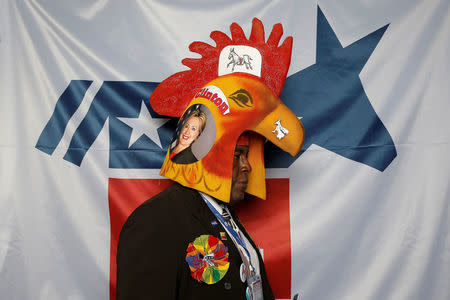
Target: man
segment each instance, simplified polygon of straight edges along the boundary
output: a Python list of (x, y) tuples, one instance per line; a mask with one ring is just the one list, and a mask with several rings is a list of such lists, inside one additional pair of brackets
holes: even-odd
[[(197, 191), (175, 183), (174, 184), (136, 209), (127, 220), (120, 235), (117, 258), (117, 299), (187, 299), (246, 299), (246, 294), (254, 295), (254, 299), (274, 299), (265, 271), (263, 261), (257, 248), (229, 205)], [(187, 250), (196, 238), (205, 235), (217, 238), (226, 247), (228, 268), (222, 278), (215, 282), (204, 282), (193, 277), (193, 264), (189, 262)], [(239, 139), (234, 153), (230, 199), (231, 205), (244, 199), (248, 181), (248, 176), (252, 169), (248, 160), (249, 146), (248, 136), (244, 134)], [(213, 263), (204, 259), (208, 263)]]
[[(150, 96), (150, 103), (154, 111), (161, 115), (181, 117), (193, 107), (200, 105), (208, 112), (208, 119), (203, 137), (207, 145), (212, 145), (207, 154), (197, 161), (190, 161), (187, 155), (173, 155), (169, 149), (159, 174), (177, 182), (143, 204), (134, 211), (124, 225), (120, 236), (117, 259), (117, 299), (196, 299), (240, 299), (265, 300), (274, 298), (266, 274), (261, 256), (256, 246), (232, 210), (231, 205), (244, 199), (246, 193), (262, 199), (266, 199), (264, 160), (264, 149), (265, 139), (294, 156), (299, 153), (304, 137), (304, 129), (297, 116), (284, 105), (279, 97), (288, 71), (292, 46), (292, 36), (288, 38), (278, 47), (282, 34), (281, 24), (275, 25), (266, 44), (262, 22), (254, 18), (250, 39), (246, 38), (241, 27), (234, 23), (230, 26), (232, 37), (228, 38), (224, 33), (212, 32), (211, 37), (217, 42), (215, 47), (199, 42), (191, 44), (193, 50), (200, 54), (203, 58), (182, 60), (191, 69), (174, 74), (160, 83)], [(252, 70), (242, 67), (228, 68), (227, 58), (232, 50), (252, 57)]]

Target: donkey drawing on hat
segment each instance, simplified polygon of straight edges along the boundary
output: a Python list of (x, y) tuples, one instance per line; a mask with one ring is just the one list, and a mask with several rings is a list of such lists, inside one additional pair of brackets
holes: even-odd
[(232, 63), (232, 72), (234, 72), (234, 68), (236, 65), (241, 66), (241, 65), (245, 65), (246, 69), (252, 69), (251, 63), (250, 62), (252, 59), (249, 55), (245, 54), (242, 57), (237, 54), (234, 50), (234, 48), (230, 48), (230, 53), (228, 57), (231, 61), (227, 64), (227, 69)]
[(279, 118), (274, 124), (276, 125), (275, 129), (272, 132), (272, 133), (276, 133), (276, 137), (280, 140), (286, 135), (289, 134), (289, 130), (285, 128), (281, 125), (281, 121)]

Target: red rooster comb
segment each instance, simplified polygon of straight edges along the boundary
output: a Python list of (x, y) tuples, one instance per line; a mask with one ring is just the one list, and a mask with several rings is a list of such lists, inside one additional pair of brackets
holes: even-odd
[[(233, 61), (232, 72), (242, 72), (234, 69), (236, 64), (252, 69), (250, 64), (251, 58), (233, 53), (239, 61), (234, 61), (232, 57), (233, 47), (248, 46), (257, 49), (260, 55), (260, 69), (258, 74), (261, 79), (271, 90), (275, 95), (280, 96), (290, 64), (293, 38), (289, 35), (279, 47), (278, 45), (283, 34), (282, 24), (275, 24), (266, 43), (263, 23), (255, 17), (252, 23), (252, 30), (248, 40), (241, 27), (236, 23), (230, 24), (231, 38), (221, 31), (214, 31), (209, 35), (216, 43), (215, 47), (203, 42), (192, 42), (189, 47), (192, 52), (199, 53), (202, 57), (198, 59), (186, 58), (181, 62), (191, 70), (179, 72), (162, 81), (150, 96), (150, 103), (152, 107), (158, 114), (163, 115), (177, 117), (181, 116), (183, 112), (196, 93), (207, 83), (221, 75), (219, 71), (219, 58), (224, 47), (231, 46), (229, 59)], [(232, 62), (224, 65), (228, 67)]]

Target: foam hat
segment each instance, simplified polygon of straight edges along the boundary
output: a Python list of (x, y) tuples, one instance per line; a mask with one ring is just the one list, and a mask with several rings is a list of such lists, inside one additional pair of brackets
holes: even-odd
[(172, 149), (169, 149), (162, 167), (160, 174), (184, 185), (201, 191), (225, 202), (230, 202), (231, 180), (235, 145), (242, 133), (249, 131), (254, 133), (249, 135), (249, 162), (252, 167), (246, 192), (265, 200), (264, 137), (283, 150), (294, 156), (299, 152), (304, 138), (304, 129), (296, 115), (283, 104), (279, 97), (289, 68), (292, 45), (292, 37), (286, 38), (282, 45), (278, 45), (283, 32), (280, 24), (275, 25), (266, 43), (263, 25), (256, 17), (253, 21), (252, 31), (249, 40), (245, 36), (241, 27), (235, 23), (230, 26), (232, 39), (220, 31), (211, 32), (211, 37), (216, 43), (216, 47), (196, 41), (190, 45), (190, 50), (203, 56), (199, 59), (184, 59), (182, 63), (192, 69), (177, 73), (162, 82), (151, 95), (150, 104), (158, 114), (181, 117), (174, 144), (180, 140), (181, 130), (189, 119), (193, 110), (203, 110), (207, 116), (205, 132), (193, 143), (207, 144), (207, 151), (189, 163), (180, 163), (175, 159), (171, 159)]

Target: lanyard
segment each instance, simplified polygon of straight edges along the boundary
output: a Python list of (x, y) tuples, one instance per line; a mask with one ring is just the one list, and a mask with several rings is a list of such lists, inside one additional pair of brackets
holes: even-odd
[[(209, 208), (231, 236), (238, 250), (244, 265), (246, 266), (245, 276), (247, 281), (246, 298), (249, 300), (263, 300), (263, 294), (261, 284), (261, 280), (260, 276), (255, 274), (255, 270), (251, 263), (251, 258), (250, 253), (243, 238), (240, 235), (221, 214), (217, 210), (208, 200), (204, 194), (200, 192), (200, 194), (206, 203)], [(245, 249), (245, 255), (239, 248)], [(230, 222), (233, 222), (232, 217)]]
[(234, 230), (230, 224), (217, 210), (206, 198), (201, 192), (200, 194), (201, 196), (215, 216), (222, 224), (230, 235), (232, 236), (236, 243), (244, 249), (248, 258), (249, 263), (250, 261), (250, 254), (249, 250), (248, 250), (245, 242), (243, 239), (236, 230)]

